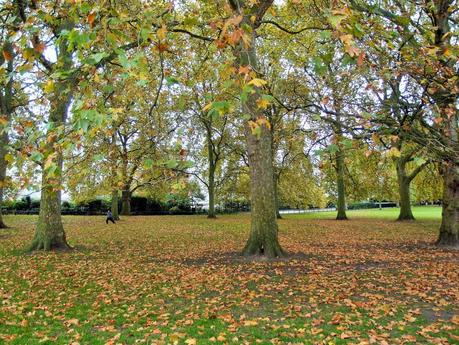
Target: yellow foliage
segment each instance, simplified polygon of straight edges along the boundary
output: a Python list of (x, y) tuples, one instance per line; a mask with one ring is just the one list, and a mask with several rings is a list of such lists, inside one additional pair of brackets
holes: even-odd
[(267, 84), (267, 81), (263, 80), (264, 79), (255, 78), (251, 80), (248, 84), (249, 85), (253, 85), (257, 87), (262, 87)]

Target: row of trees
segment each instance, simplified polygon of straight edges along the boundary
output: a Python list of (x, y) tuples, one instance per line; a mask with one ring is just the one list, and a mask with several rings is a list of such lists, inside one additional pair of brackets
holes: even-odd
[(435, 181), (440, 171), (443, 182), (443, 215), (438, 243), (458, 246), (458, 184), (459, 167), (457, 95), (457, 5), (454, 0), (399, 1), (385, 0), (375, 4), (360, 0), (330, 1), (291, 0), (274, 4), (272, 0), (232, 0), (209, 3), (136, 2), (106, 1), (99, 3), (14, 0), (2, 4), (1, 108), (0, 199), (5, 188), (23, 188), (34, 184), (38, 170), (42, 175), (40, 215), (31, 249), (68, 248), (60, 213), (62, 188), (67, 188), (75, 199), (110, 193), (115, 217), (121, 190), (122, 214), (129, 214), (131, 194), (139, 192), (160, 198), (168, 193), (194, 189), (197, 181), (208, 190), (209, 217), (215, 217), (215, 199), (250, 194), (252, 215), (251, 233), (243, 254), (274, 257), (284, 255), (277, 238), (278, 202), (319, 205), (329, 199), (336, 200), (339, 219), (346, 219), (346, 201), (368, 198), (380, 199), (392, 194), (395, 175), (401, 208), (399, 220), (411, 219), (410, 183), (419, 175), (416, 187), (430, 199), (437, 198)]

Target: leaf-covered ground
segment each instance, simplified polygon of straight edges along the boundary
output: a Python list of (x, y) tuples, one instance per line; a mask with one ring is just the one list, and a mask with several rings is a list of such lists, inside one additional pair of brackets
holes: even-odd
[(21, 254), (20, 249), (32, 240), (35, 216), (10, 216), (6, 220), (14, 228), (0, 231), (0, 342), (19, 344), (131, 344), (135, 343), (166, 344), (459, 344), (459, 251), (439, 249), (431, 245), (437, 234), (439, 220), (423, 220), (401, 224), (387, 219), (358, 219), (342, 222), (326, 219), (311, 219), (293, 216), (280, 221), (280, 243), (293, 256), (271, 262), (246, 260), (238, 255), (247, 237), (250, 219), (248, 215), (234, 215), (212, 220), (199, 216), (128, 217), (114, 225), (106, 225), (103, 217), (63, 217), (69, 241), (76, 249), (70, 252), (28, 255)]

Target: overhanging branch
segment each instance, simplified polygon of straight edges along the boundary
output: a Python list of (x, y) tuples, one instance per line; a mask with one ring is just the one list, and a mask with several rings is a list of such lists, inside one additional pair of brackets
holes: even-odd
[(261, 24), (270, 24), (275, 26), (282, 31), (283, 31), (290, 34), (299, 34), (305, 31), (312, 30), (330, 30), (330, 28), (325, 27), (311, 26), (305, 27), (298, 30), (291, 30), (284, 27), (278, 23), (274, 21), (270, 20), (264, 20), (259, 23)]

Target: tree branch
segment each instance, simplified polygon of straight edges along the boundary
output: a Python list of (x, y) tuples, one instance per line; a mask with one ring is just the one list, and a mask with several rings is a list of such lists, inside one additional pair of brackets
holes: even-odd
[(262, 24), (270, 24), (275, 26), (279, 29), (287, 33), (295, 35), (296, 34), (298, 34), (308, 30), (330, 30), (330, 28), (314, 26), (310, 26), (302, 28), (298, 30), (290, 30), (282, 26), (276, 22), (271, 20), (264, 20), (260, 22), (260, 26)]

